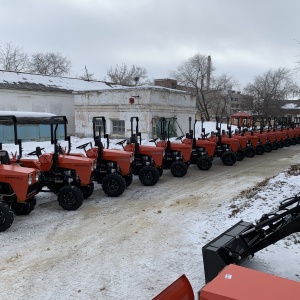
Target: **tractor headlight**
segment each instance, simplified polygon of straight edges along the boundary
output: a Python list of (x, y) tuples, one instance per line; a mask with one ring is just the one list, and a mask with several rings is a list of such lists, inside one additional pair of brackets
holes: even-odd
[(36, 176), (35, 179), (37, 183), (39, 181), (40, 171), (36, 171)]
[(95, 159), (92, 163), (91, 171), (93, 172), (97, 167), (97, 164)]
[(32, 183), (32, 173), (28, 174), (28, 185), (31, 185)]

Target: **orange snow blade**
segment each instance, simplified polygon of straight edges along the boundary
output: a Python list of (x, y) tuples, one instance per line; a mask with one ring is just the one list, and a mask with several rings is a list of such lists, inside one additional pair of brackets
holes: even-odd
[(158, 295), (154, 298), (151, 300), (195, 300), (194, 295), (191, 284), (185, 275), (183, 275), (175, 281)]

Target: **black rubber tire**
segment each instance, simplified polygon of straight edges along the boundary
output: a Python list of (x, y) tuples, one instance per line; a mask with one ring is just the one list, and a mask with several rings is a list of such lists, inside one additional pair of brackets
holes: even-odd
[(247, 157), (251, 158), (255, 156), (256, 152), (255, 154), (255, 148), (251, 146), (247, 146), (249, 147), (246, 147), (245, 152), (246, 157)]
[(142, 184), (146, 186), (154, 186), (158, 181), (160, 177), (159, 174), (158, 170), (155, 167), (151, 166), (146, 166), (142, 168), (141, 169), (139, 173), (139, 179)]
[(159, 173), (160, 178), (161, 177), (163, 173), (163, 169), (164, 171), (163, 167), (161, 167), (157, 169)]
[(212, 166), (212, 161), (209, 157), (205, 156), (202, 156), (198, 158), (196, 163), (199, 169), (202, 170), (209, 170)]
[(276, 141), (272, 143), (272, 150), (278, 150), (279, 146), (277, 141)]
[(278, 146), (279, 148), (283, 148), (284, 146), (284, 145), (283, 141), (278, 141)]
[(129, 187), (131, 184), (133, 180), (133, 176), (132, 173), (128, 173), (130, 174), (123, 176), (124, 179), (126, 184), (126, 187)]
[(2, 202), (0, 202), (0, 232), (2, 232), (6, 230), (11, 227), (12, 224), (14, 219), (14, 215), (12, 210), (11, 210), (9, 206)]
[(94, 189), (94, 182), (91, 182), (88, 186), (84, 186), (80, 187), (80, 189), (83, 195), (83, 198), (86, 199), (90, 197), (93, 193)]
[(283, 144), (284, 142), (284, 147), (290, 147), (291, 145), (291, 141), (288, 139), (284, 140)]
[(227, 151), (222, 154), (221, 159), (224, 165), (229, 166), (231, 166), (235, 164), (237, 160), (237, 157), (235, 153), (231, 151)]
[(236, 153), (237, 161), (242, 161), (245, 157), (246, 156), (244, 150), (241, 148), (239, 148)]
[(262, 145), (257, 145), (256, 148), (256, 154), (259, 155), (263, 155), (265, 151), (264, 146)]
[(110, 197), (117, 197), (121, 195), (125, 191), (126, 187), (126, 182), (124, 178), (121, 175), (114, 173), (110, 174), (109, 174), (104, 177), (102, 183), (102, 188), (105, 194)]
[(176, 177), (182, 177), (186, 175), (187, 173), (188, 168), (186, 164), (182, 161), (175, 161), (171, 166), (170, 170), (173, 176)]
[(32, 197), (25, 202), (18, 202), (13, 204), (12, 207), (13, 210), (16, 215), (27, 215), (31, 213), (34, 209), (36, 204), (36, 198), (34, 197)]
[(62, 187), (58, 193), (57, 199), (59, 204), (64, 210), (73, 211), (78, 209), (82, 204), (84, 199), (81, 190), (75, 186), (67, 185), (69, 186), (66, 186)]
[(272, 144), (271, 143), (267, 143), (264, 145), (265, 151), (265, 152), (269, 152), (268, 153), (272, 151)]

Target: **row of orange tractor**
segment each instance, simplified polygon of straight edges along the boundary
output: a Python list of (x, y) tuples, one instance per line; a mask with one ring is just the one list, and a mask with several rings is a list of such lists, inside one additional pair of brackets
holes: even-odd
[[(45, 117), (39, 122), (48, 126), (54, 151), (46, 153), (43, 148), (38, 147), (24, 158), (22, 154), (22, 140), (18, 138), (18, 125), (34, 123), (32, 118), (17, 118), (12, 115), (2, 115), (0, 119), (1, 126), (9, 126), (13, 128), (14, 142), (18, 147), (18, 152), (9, 154), (0, 144), (0, 193), (2, 201), (0, 203), (0, 231), (4, 231), (10, 227), (15, 215), (27, 215), (33, 210), (36, 204), (35, 195), (41, 192), (50, 192), (56, 194), (59, 205), (66, 210), (75, 210), (79, 208), (85, 199), (91, 196), (94, 190), (94, 183), (101, 184), (103, 190), (107, 196), (114, 197), (120, 196), (132, 182), (133, 176), (137, 176), (142, 184), (146, 186), (154, 186), (167, 168), (176, 177), (182, 177), (186, 175), (190, 164), (196, 164), (200, 170), (209, 170), (215, 157), (220, 158), (225, 165), (231, 166), (247, 157), (251, 157), (292, 145), (300, 143), (300, 127), (292, 126), (254, 127), (239, 127), (233, 132), (227, 118), (227, 131), (221, 130), (221, 122), (217, 117), (216, 132), (206, 133), (202, 120), (201, 137), (195, 138), (195, 122), (192, 130), (191, 117), (189, 121), (189, 131), (186, 135), (170, 140), (170, 120), (160, 119), (161, 134), (160, 139), (152, 139), (153, 145), (142, 145), (141, 134), (138, 127), (139, 121), (138, 117), (131, 117), (131, 137), (115, 143), (124, 149), (109, 149), (109, 136), (106, 132), (106, 121), (104, 117), (94, 117), (92, 121), (94, 145), (90, 142), (77, 147), (84, 151), (71, 153), (71, 138), (67, 134), (67, 120), (65, 116)], [(68, 146), (63, 148), (58, 141), (58, 134), (59, 128), (63, 128), (63, 139), (68, 142)]]
[[(195, 122), (193, 128), (189, 118), (189, 132), (175, 139), (170, 138), (170, 120), (160, 119), (161, 134), (159, 139), (149, 140), (154, 145), (142, 145), (141, 134), (138, 129), (139, 117), (131, 117), (131, 137), (118, 142), (119, 149), (110, 149), (109, 136), (106, 132), (106, 121), (104, 117), (94, 117), (92, 122), (94, 144), (90, 142), (77, 147), (83, 151), (71, 153), (71, 140), (67, 133), (67, 120), (65, 116), (46, 117), (39, 121), (49, 129), (53, 151), (47, 152), (39, 146), (23, 158), (22, 141), (18, 135), (19, 125), (36, 122), (29, 118), (17, 118), (12, 115), (2, 115), (0, 119), (0, 125), (12, 127), (14, 144), (18, 146), (18, 151), (10, 154), (0, 145), (0, 232), (7, 230), (12, 225), (15, 215), (29, 215), (36, 205), (36, 195), (41, 192), (52, 193), (56, 195), (59, 205), (66, 210), (76, 210), (82, 205), (83, 201), (92, 195), (94, 190), (94, 183), (101, 184), (104, 192), (109, 197), (119, 197), (132, 182), (133, 176), (137, 176), (143, 185), (150, 186), (157, 184), (165, 169), (169, 169), (173, 176), (182, 177), (186, 175), (190, 164), (196, 164), (200, 170), (208, 170), (212, 167), (214, 158), (218, 158), (227, 166), (231, 166), (247, 157), (252, 157), (300, 143), (300, 127), (292, 123), (277, 125), (276, 122), (267, 126), (262, 121), (257, 128), (252, 120), (252, 126), (239, 126), (233, 131), (227, 118), (227, 130), (221, 130), (221, 120), (217, 118), (215, 131), (206, 134), (202, 119), (201, 137), (195, 138)], [(282, 297), (282, 290), (286, 296), (288, 292), (283, 286), (292, 287), (300, 293), (299, 285), (278, 279), (278, 285), (282, 288), (275, 293), (279, 298), (255, 295), (244, 291), (249, 282), (265, 286), (275, 286), (274, 276), (271, 281), (266, 274), (250, 273), (232, 265), (239, 265), (247, 258), (265, 247), (294, 232), (300, 231), (300, 196), (296, 196), (282, 201), (277, 211), (264, 214), (256, 224), (241, 221), (202, 248), (206, 285), (199, 293), (200, 300), (232, 299), (295, 299), (289, 296)], [(195, 299), (192, 287), (184, 275), (155, 297), (155, 300), (184, 300)], [(63, 128), (63, 138), (67, 143), (68, 147), (62, 147), (58, 140), (58, 131)]]

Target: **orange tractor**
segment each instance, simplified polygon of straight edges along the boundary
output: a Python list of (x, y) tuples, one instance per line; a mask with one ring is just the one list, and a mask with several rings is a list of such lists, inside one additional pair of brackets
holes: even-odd
[[(31, 213), (36, 204), (35, 196), (38, 192), (39, 176), (39, 171), (33, 168), (26, 168), (19, 165), (21, 164), (13, 164), (10, 159), (8, 152), (2, 149), (2, 143), (0, 143), (0, 232), (7, 230), (12, 225), (14, 218), (14, 214), (19, 215), (27, 215)], [(0, 116), (0, 124), (5, 125), (11, 125), (11, 122), (15, 120), (15, 116)], [(18, 145), (16, 131), (14, 128), (14, 141), (15, 145)]]
[[(289, 299), (298, 299), (300, 292), (300, 283), (292, 280), (286, 279), (241, 267), (240, 265), (259, 251), (296, 232), (300, 232), (300, 193), (293, 197), (285, 199), (281, 202), (277, 210), (271, 212), (263, 215), (255, 224), (241, 220), (236, 224), (205, 245), (202, 249), (203, 260), (206, 285), (198, 292), (198, 300), (237, 300), (261, 300), (270, 299), (274, 300)], [(185, 275), (183, 275), (162, 292), (152, 300), (190, 300), (195, 299), (191, 285)], [(249, 289), (249, 283), (255, 286), (255, 289)]]
[[(28, 155), (36, 155), (38, 159), (28, 159), (22, 157), (22, 149), (21, 140), (18, 140), (19, 144), (19, 156), (15, 153), (10, 161), (21, 164), (22, 166), (32, 168), (39, 171), (38, 192), (51, 192), (57, 195), (57, 199), (60, 206), (66, 210), (76, 210), (82, 205), (84, 198), (88, 198), (93, 192), (93, 179), (92, 175), (96, 165), (95, 161), (88, 158), (79, 157), (68, 155), (70, 149), (67, 151), (60, 146), (57, 139), (57, 131), (59, 125), (66, 126), (67, 121), (65, 116), (55, 116), (44, 119), (44, 124), (48, 124), (50, 126), (51, 136), (51, 143), (54, 147), (54, 151), (51, 153), (42, 153), (43, 148), (37, 147), (35, 151), (28, 153)], [(65, 134), (64, 139), (70, 143), (70, 137)], [(30, 120), (23, 120), (22, 124), (30, 124)]]
[[(86, 157), (96, 160), (96, 168), (93, 173), (94, 180), (102, 185), (103, 190), (105, 194), (111, 197), (119, 197), (131, 183), (133, 179), (132, 170), (132, 166), (134, 159), (133, 153), (115, 149), (109, 149), (109, 136), (106, 132), (106, 118), (101, 116), (102, 117), (93, 117), (93, 137), (95, 146), (93, 147), (91, 143), (86, 143), (77, 147), (77, 149), (83, 149)], [(102, 141), (102, 130), (103, 132), (103, 138), (106, 139), (106, 148), (104, 148)], [(97, 126), (101, 124), (98, 131), (97, 133)], [(80, 155), (77, 153), (73, 153), (70, 155)], [(86, 149), (89, 144), (90, 148)]]
[[(132, 164), (132, 173), (138, 176), (141, 183), (146, 186), (151, 186), (155, 185), (158, 181), (163, 172), (163, 167), (164, 149), (160, 147), (145, 145), (141, 145), (141, 134), (138, 130), (139, 117), (130, 117), (131, 127), (131, 136), (129, 139), (125, 139), (115, 144), (121, 146), (126, 151), (134, 154), (134, 160)], [(133, 125), (134, 119), (136, 122), (136, 128), (134, 132)]]
[(161, 132), (161, 138), (158, 142), (156, 138), (149, 141), (154, 142), (156, 146), (165, 149), (164, 153), (163, 164), (164, 169), (169, 169), (174, 177), (182, 177), (186, 175), (190, 162), (192, 147), (191, 145), (174, 142), (170, 142), (170, 119), (168, 123), (167, 131), (165, 130), (166, 120), (165, 118), (160, 118)]
[(191, 117), (189, 117), (189, 132), (184, 136), (179, 137), (179, 139), (182, 139), (182, 143), (186, 145), (191, 145), (192, 149), (191, 158), (191, 164), (196, 164), (200, 170), (209, 170), (212, 166), (212, 162), (215, 155), (216, 147), (216, 143), (213, 141), (208, 141), (207, 138), (208, 134), (205, 134), (205, 130), (203, 127), (203, 121), (202, 124), (202, 138), (196, 139), (195, 135), (195, 131), (196, 121), (194, 123), (194, 127), (192, 131), (191, 124)]
[(224, 165), (231, 166), (235, 164), (238, 159), (237, 154), (239, 151), (239, 143), (238, 139), (237, 139), (230, 137), (223, 136), (221, 132), (221, 121), (219, 117), (217, 117), (216, 120), (216, 133), (212, 132), (211, 131), (211, 136), (206, 139), (208, 140), (216, 143), (215, 151), (214, 156), (216, 157), (220, 157)]

